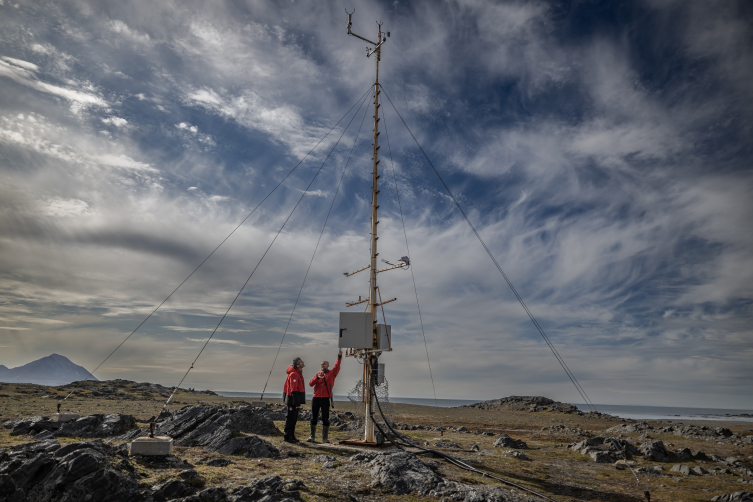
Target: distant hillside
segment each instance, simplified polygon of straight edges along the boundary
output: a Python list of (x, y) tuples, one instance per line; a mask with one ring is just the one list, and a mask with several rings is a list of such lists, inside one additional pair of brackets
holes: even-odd
[(460, 408), (473, 408), (486, 410), (493, 409), (518, 410), (523, 411), (527, 410), (532, 412), (548, 410), (566, 413), (579, 413), (578, 408), (572, 405), (555, 401), (551, 399), (541, 396), (510, 396), (508, 397), (486, 401), (469, 405), (460, 406)]
[(8, 383), (31, 383), (50, 386), (66, 385), (72, 382), (84, 380), (89, 376), (89, 380), (97, 380), (83, 367), (75, 364), (65, 357), (57, 354), (52, 354), (19, 367), (9, 368), (0, 364), (0, 381)]

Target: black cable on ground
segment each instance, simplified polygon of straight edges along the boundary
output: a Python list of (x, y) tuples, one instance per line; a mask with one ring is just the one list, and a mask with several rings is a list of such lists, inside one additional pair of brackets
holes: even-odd
[(441, 176), (421, 146), (403, 118), (396, 108), (383, 86), (379, 84), (394, 110), (404, 125), (421, 152), (424, 156), (469, 226), (498, 270), (521, 305), (571, 381), (587, 405), (595, 412), (596, 408), (587, 395), (546, 334), (515, 288), (510, 280), (501, 267), (459, 203), (459, 202)]
[(181, 380), (163, 406), (163, 409), (165, 409), (189, 373), (194, 367), (194, 365), (209, 343), (233, 306), (242, 293), (248, 283), (277, 239), (302, 200), (320, 173), (329, 158), (352, 123), (357, 114), (354, 114), (350, 121), (326, 157), (297, 202), (258, 262), (250, 274), (211, 334), (186, 372)]
[[(285, 337), (287, 333), (307, 279), (311, 267), (316, 254), (325, 229), (348, 166), (354, 149), (359, 137), (360, 133), (368, 108), (366, 108), (352, 147), (344, 168), (330, 207), (326, 217), (318, 240), (314, 250), (300, 289), (292, 310), (271, 368), (263, 390), (260, 397), (263, 400), (274, 366), (279, 355)], [(356, 112), (356, 116), (360, 109), (360, 105)], [(361, 102), (361, 107), (365, 100)]]
[[(286, 174), (282, 179), (262, 200), (199, 264), (135, 329), (83, 380), (87, 381), (90, 375), (93, 379), (93, 374), (118, 350), (172, 297), (203, 265), (250, 217), (312, 153), (337, 126), (353, 109), (357, 104), (361, 102), (372, 88), (370, 87), (322, 138), (304, 157), (301, 161)], [(74, 392), (72, 391), (61, 401), (65, 401)]]
[[(438, 408), (438, 402), (433, 378), (433, 374), (430, 361), (423, 322), (422, 319), (415, 278), (413, 271), (413, 261), (410, 268), (419, 317), (425, 348), (435, 402), (435, 407)], [(404, 234), (407, 252), (410, 260), (410, 252), (401, 203), (394, 165), (389, 138), (387, 130), (386, 114), (382, 119), (384, 120), (385, 134), (387, 141), (394, 182)]]
[[(380, 413), (386, 425), (392, 433), (393, 439), (391, 440), (394, 445), (403, 451), (405, 449), (398, 442), (404, 442), (404, 444), (441, 457), (459, 468), (480, 474), (484, 477), (488, 477), (496, 480), (500, 482), (544, 499), (551, 502), (557, 502), (552, 499), (535, 491), (518, 484), (476, 468), (462, 461), (443, 452), (417, 445), (409, 440), (403, 438), (407, 436), (398, 434), (392, 427), (384, 415), (377, 395), (373, 380), (372, 381), (372, 391)], [(372, 410), (371, 417), (374, 424), (386, 439), (388, 437), (373, 416)]]

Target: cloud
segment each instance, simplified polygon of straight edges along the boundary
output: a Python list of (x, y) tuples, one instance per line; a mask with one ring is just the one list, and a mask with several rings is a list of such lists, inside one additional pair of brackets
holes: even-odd
[(20, 84), (30, 87), (38, 91), (58, 96), (73, 102), (78, 105), (83, 106), (92, 106), (103, 107), (107, 105), (104, 99), (93, 94), (72, 89), (56, 86), (39, 80), (28, 70), (24, 67), (0, 61), (0, 76), (9, 78)]
[(128, 121), (125, 119), (118, 117), (113, 117), (115, 116), (101, 119), (103, 123), (110, 125), (112, 125), (119, 128), (124, 127), (128, 125)]

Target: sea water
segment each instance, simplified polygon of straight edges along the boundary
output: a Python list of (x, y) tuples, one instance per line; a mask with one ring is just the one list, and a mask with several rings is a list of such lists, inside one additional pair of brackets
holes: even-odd
[[(671, 407), (628, 405), (617, 405), (595, 404), (597, 411), (622, 418), (640, 420), (720, 420), (753, 422), (753, 410), (705, 408)], [(390, 396), (390, 402), (397, 403), (447, 408), (456, 407), (478, 403), (481, 400), (455, 399), (442, 399), (424, 398), (394, 397)], [(216, 391), (219, 395), (227, 397), (237, 397), (251, 399), (260, 397), (261, 393), (242, 392)], [(582, 404), (575, 404), (578, 409), (585, 412), (589, 412), (589, 407)], [(348, 401), (347, 396), (335, 395), (335, 401)], [(277, 398), (282, 396), (267, 394), (267, 397)]]

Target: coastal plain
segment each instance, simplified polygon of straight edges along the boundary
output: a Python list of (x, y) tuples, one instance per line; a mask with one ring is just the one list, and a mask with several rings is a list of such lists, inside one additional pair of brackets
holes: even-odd
[[(445, 408), (391, 403), (391, 413), (398, 432), (416, 444), (448, 453), (480, 469), (558, 501), (593, 501), (644, 502), (644, 491), (650, 491), (651, 501), (701, 502), (726, 494), (753, 491), (753, 423), (737, 421), (657, 421), (639, 422), (603, 415), (556, 410), (557, 406), (531, 406), (500, 405), (481, 408)], [(302, 442), (294, 445), (282, 442), (282, 434), (274, 433), (259, 437), (278, 450), (274, 457), (258, 458), (212, 453), (201, 447), (175, 446), (173, 457), (162, 462), (148, 457), (132, 459), (133, 477), (146, 492), (170, 481), (189, 469), (197, 471), (200, 489), (223, 487), (229, 490), (257, 479), (275, 476), (300, 482), (294, 496), (306, 501), (463, 500), (437, 491), (421, 494), (415, 491), (408, 493), (375, 482), (373, 463), (352, 460), (360, 449), (339, 444), (340, 440), (359, 437), (359, 430), (347, 421), (358, 408), (350, 402), (335, 402), (338, 426), (331, 426), (329, 445)], [(148, 430), (147, 421), (161, 412), (171, 390), (161, 386), (117, 381), (75, 383), (57, 388), (30, 384), (0, 384), (0, 423), (9, 424), (29, 416), (53, 416), (59, 401), (72, 392), (60, 409), (86, 416), (96, 414), (121, 414), (134, 416), (138, 428)], [(669, 454), (667, 461), (657, 461), (643, 454), (627, 454), (633, 470), (617, 467), (614, 462), (596, 462), (592, 455), (571, 449), (571, 445), (593, 438), (614, 438), (639, 448), (649, 442), (661, 441)], [(408, 448), (442, 480), (477, 488), (497, 487), (504, 500), (542, 500), (487, 477), (461, 469), (437, 457)], [(212, 392), (179, 389), (168, 408), (173, 412), (188, 406), (203, 405), (222, 408), (245, 407), (251, 401), (219, 396)], [(11, 435), (11, 428), (0, 428), (0, 456), (36, 439), (29, 435)], [(298, 422), (297, 436), (304, 440), (309, 434), (309, 422), (303, 418)], [(522, 442), (523, 449), (494, 444), (503, 436)], [(279, 399), (266, 399), (268, 409), (280, 416)], [(129, 441), (106, 436), (102, 441), (116, 447)], [(93, 439), (57, 437), (61, 445)], [(729, 430), (730, 436), (714, 434), (713, 430)], [(694, 453), (690, 458), (680, 456), (684, 449)], [(274, 425), (282, 431), (282, 420), (274, 420)]]

